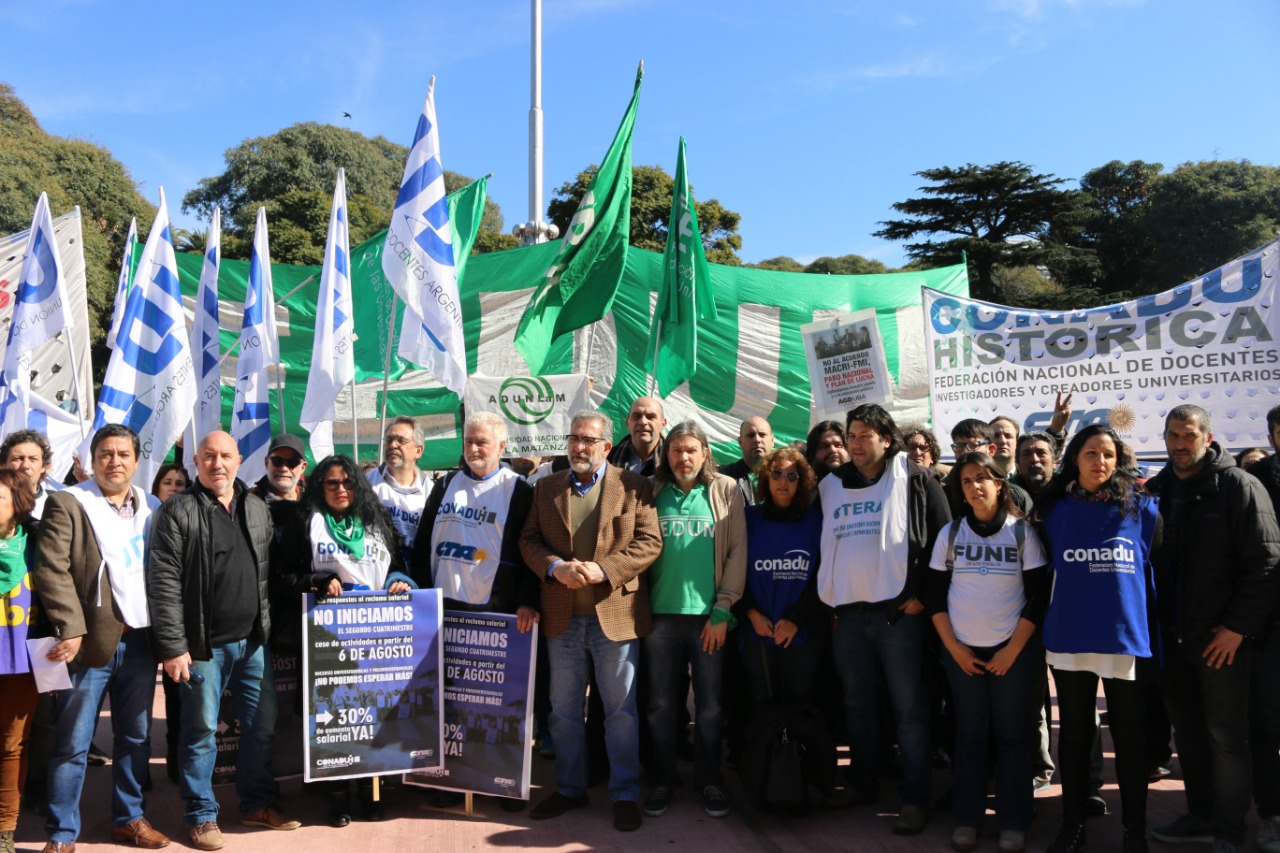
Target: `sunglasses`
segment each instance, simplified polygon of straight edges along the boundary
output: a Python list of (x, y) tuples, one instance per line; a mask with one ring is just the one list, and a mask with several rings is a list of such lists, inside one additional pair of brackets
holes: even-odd
[(770, 471), (769, 475), (772, 480), (779, 481), (784, 479), (789, 483), (796, 483), (799, 479), (798, 473), (794, 471), (785, 471), (775, 470)]
[(330, 492), (337, 492), (342, 489), (349, 492), (354, 491), (356, 484), (353, 479), (348, 478), (341, 480), (324, 480), (323, 485), (326, 490)]
[(299, 457), (286, 457), (275, 455), (269, 455), (268, 460), (274, 467), (289, 468), (293, 468), (301, 465), (304, 460)]

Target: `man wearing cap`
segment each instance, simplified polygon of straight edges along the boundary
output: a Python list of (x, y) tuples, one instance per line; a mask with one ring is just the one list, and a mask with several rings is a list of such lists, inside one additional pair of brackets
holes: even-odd
[(404, 557), (408, 562), (432, 482), (416, 467), (424, 449), (424, 434), (414, 419), (406, 416), (399, 416), (389, 425), (384, 436), (384, 462), (366, 475), (377, 497), (389, 511), (395, 528), (402, 538)]
[(304, 474), (307, 466), (303, 441), (299, 437), (286, 433), (275, 435), (270, 443), (265, 460), (266, 473), (251, 489), (252, 493), (266, 501), (272, 509), (273, 520), (278, 527), (284, 515), (294, 510), (305, 486)]

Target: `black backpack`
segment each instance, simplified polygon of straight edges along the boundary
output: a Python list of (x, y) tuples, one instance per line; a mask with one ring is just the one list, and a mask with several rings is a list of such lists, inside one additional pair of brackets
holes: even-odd
[(834, 787), (837, 769), (836, 747), (820, 711), (811, 705), (771, 705), (755, 714), (747, 725), (744, 746), (739, 765), (739, 771), (747, 796), (755, 806), (803, 814), (811, 811), (810, 788), (814, 788), (825, 797)]

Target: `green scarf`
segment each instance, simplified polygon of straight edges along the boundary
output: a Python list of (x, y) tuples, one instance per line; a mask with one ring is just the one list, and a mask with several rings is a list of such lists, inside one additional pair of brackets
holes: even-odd
[(27, 532), (20, 524), (12, 537), (0, 540), (0, 595), (6, 595), (22, 582), (28, 571), (26, 555), (27, 545)]
[(362, 520), (356, 516), (349, 514), (338, 518), (326, 511), (324, 515), (326, 526), (329, 532), (338, 543), (347, 549), (352, 558), (357, 561), (362, 560), (365, 554), (364, 542), (365, 536), (364, 526)]

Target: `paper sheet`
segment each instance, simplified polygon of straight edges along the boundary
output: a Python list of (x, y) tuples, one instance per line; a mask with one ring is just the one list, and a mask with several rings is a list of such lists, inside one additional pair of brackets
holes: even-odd
[(42, 693), (71, 688), (72, 684), (66, 663), (49, 661), (46, 656), (52, 648), (60, 642), (55, 636), (46, 638), (28, 639), (27, 642), (32, 669), (38, 692)]

